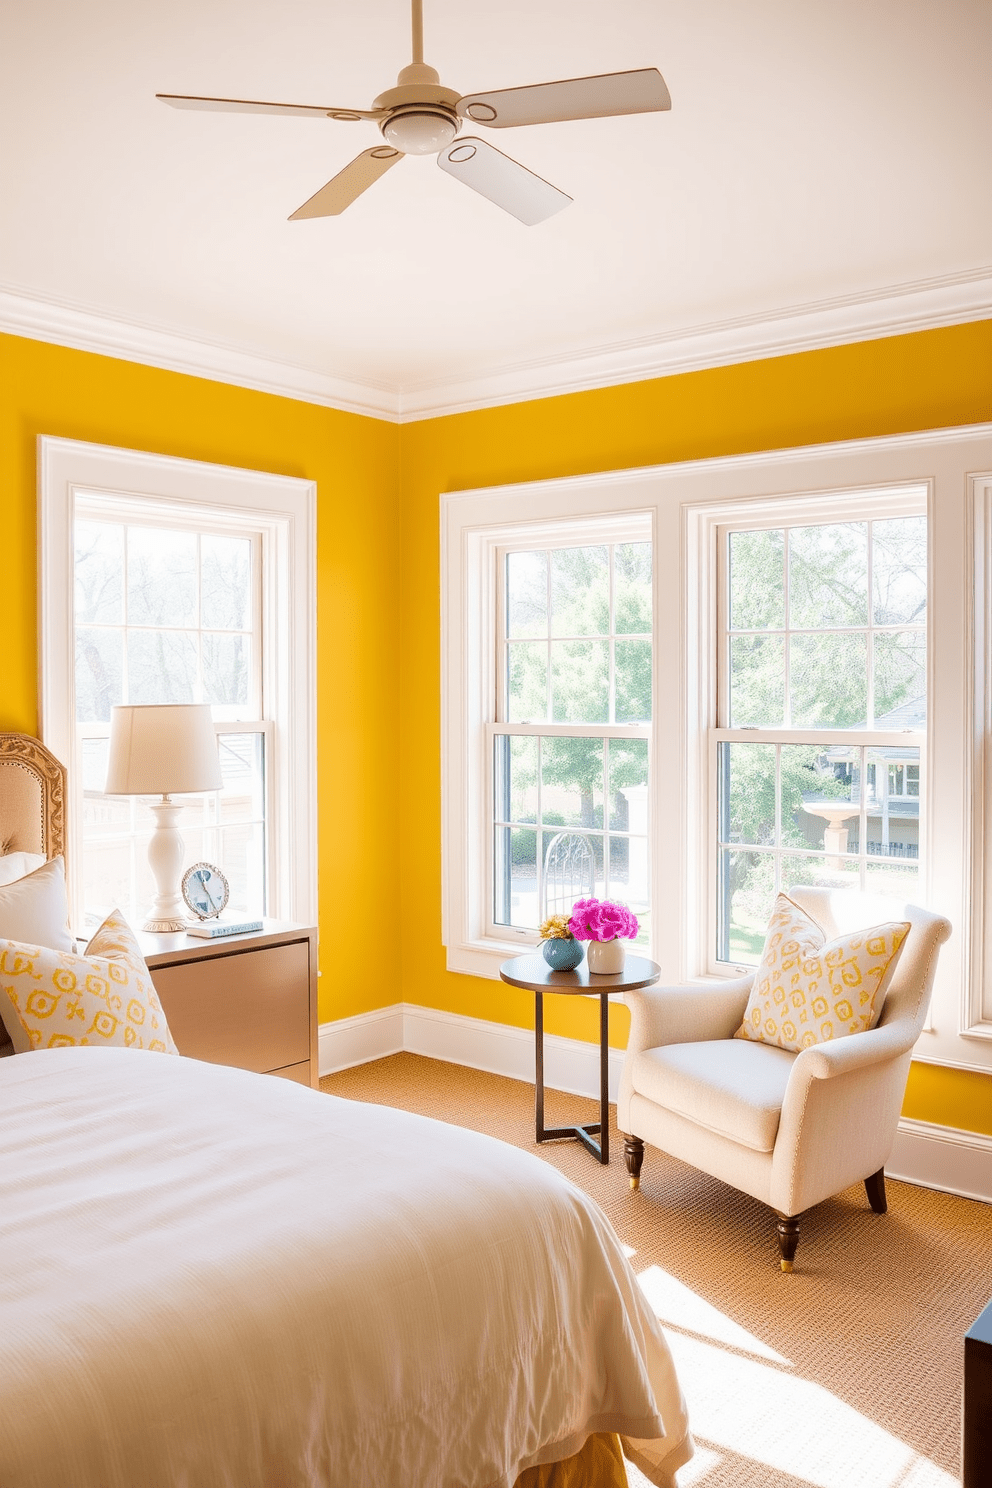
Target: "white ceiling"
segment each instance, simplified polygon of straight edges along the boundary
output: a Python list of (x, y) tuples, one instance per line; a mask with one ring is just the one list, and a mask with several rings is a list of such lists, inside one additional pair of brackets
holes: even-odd
[(378, 135), (374, 124), (172, 111), (153, 97), (164, 90), (367, 108), (410, 58), (406, 0), (8, 0), (0, 55), (0, 326), (214, 372), (396, 417), (612, 380), (753, 352), (992, 313), (991, 0), (487, 0), (425, 0), (425, 54), (448, 86), (468, 92), (656, 64), (673, 94), (672, 113), (519, 128), (487, 137), (575, 198), (572, 207), (529, 229), (438, 170), (433, 157), (406, 158), (341, 217), (292, 223), (286, 217)]

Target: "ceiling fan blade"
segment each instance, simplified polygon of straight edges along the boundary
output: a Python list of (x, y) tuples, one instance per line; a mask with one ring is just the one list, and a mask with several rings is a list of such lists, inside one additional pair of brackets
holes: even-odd
[(616, 116), (671, 109), (671, 97), (663, 78), (656, 68), (639, 70), (566, 80), (466, 96), (459, 100), (455, 108), (459, 115), (476, 123), (497, 128), (588, 118)]
[(327, 117), (341, 121), (356, 121), (362, 119), (378, 120), (387, 110), (362, 110), (221, 98), (163, 94), (159, 93), (155, 97), (175, 108), (203, 111), (214, 111), (268, 114), (309, 117)]
[(437, 162), (440, 168), (505, 210), (526, 225), (534, 225), (557, 213), (573, 202), (570, 197), (481, 139), (465, 137), (438, 153)]
[(387, 146), (378, 146), (365, 151), (352, 161), (289, 217), (290, 221), (338, 215), (371, 186), (402, 157), (402, 152)]

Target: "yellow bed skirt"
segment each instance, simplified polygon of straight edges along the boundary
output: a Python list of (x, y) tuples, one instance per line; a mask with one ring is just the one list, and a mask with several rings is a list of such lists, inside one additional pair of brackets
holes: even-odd
[(609, 1434), (597, 1434), (589, 1437), (580, 1452), (562, 1461), (528, 1468), (517, 1478), (514, 1488), (628, 1488), (628, 1481), (618, 1436)]

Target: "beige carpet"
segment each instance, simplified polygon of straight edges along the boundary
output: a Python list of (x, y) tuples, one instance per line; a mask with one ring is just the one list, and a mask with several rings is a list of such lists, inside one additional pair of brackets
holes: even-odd
[[(888, 1215), (873, 1216), (860, 1186), (813, 1210), (803, 1220), (795, 1273), (785, 1276), (778, 1268), (773, 1216), (762, 1205), (663, 1154), (647, 1149), (640, 1193), (631, 1195), (616, 1131), (609, 1167), (602, 1167), (574, 1141), (535, 1146), (531, 1086), (405, 1053), (322, 1079), (321, 1089), (341, 1097), (390, 1105), (488, 1133), (551, 1162), (597, 1200), (610, 1218), (665, 1328), (682, 1380), (699, 1453), (677, 1478), (682, 1488), (948, 1488), (959, 1480), (963, 1334), (992, 1295), (992, 1207), (890, 1180)], [(589, 1100), (547, 1092), (547, 1124), (595, 1120), (598, 1108)], [(631, 1469), (631, 1484), (647, 1481)]]

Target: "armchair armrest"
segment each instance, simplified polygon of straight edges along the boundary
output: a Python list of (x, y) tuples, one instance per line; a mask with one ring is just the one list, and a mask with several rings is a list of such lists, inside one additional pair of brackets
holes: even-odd
[(917, 1029), (914, 1020), (905, 1018), (861, 1033), (852, 1034), (828, 1043), (817, 1045), (802, 1052), (797, 1058), (794, 1073), (801, 1071), (809, 1078), (825, 1079), (899, 1058), (912, 1048), (917, 1036)]
[(623, 999), (630, 1009), (631, 1025), (627, 1048), (628, 1054), (667, 1044), (695, 1042), (730, 1038), (742, 1022), (753, 978), (752, 974), (742, 978), (696, 985), (655, 986), (626, 992)]

